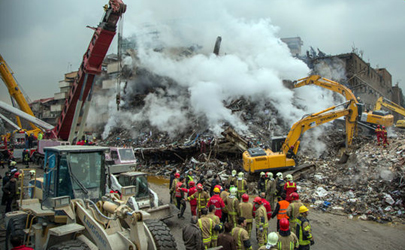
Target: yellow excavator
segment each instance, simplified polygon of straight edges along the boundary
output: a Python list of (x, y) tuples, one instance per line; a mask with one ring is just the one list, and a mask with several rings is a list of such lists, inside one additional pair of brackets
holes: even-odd
[(308, 130), (316, 127), (322, 124), (332, 121), (341, 117), (345, 117), (346, 129), (346, 146), (347, 150), (351, 146), (359, 111), (357, 106), (353, 99), (342, 104), (337, 105), (316, 113), (305, 116), (293, 125), (278, 152), (277, 153), (275, 147), (269, 148), (250, 148), (243, 153), (243, 167), (245, 171), (251, 174), (256, 173), (270, 171), (285, 171), (296, 167), (295, 155), (297, 154), (300, 142), (300, 138), (303, 133)]
[[(381, 97), (380, 96), (376, 102), (374, 111), (378, 111), (381, 110), (382, 107), (384, 107), (401, 115), (405, 117), (405, 108), (385, 98)], [(403, 119), (399, 119), (401, 120), (398, 120), (395, 126), (401, 128), (405, 128), (405, 120)]]
[(340, 94), (346, 98), (346, 100), (353, 100), (359, 108), (359, 118), (357, 121), (358, 124), (367, 129), (371, 132), (374, 132), (375, 127), (378, 125), (389, 127), (394, 124), (394, 119), (392, 115), (387, 112), (379, 111), (365, 112), (363, 103), (359, 103), (357, 99), (350, 89), (341, 84), (331, 80), (322, 77), (318, 75), (311, 75), (311, 76), (297, 80), (294, 84), (294, 88), (298, 88), (304, 86), (313, 84), (333, 91)]

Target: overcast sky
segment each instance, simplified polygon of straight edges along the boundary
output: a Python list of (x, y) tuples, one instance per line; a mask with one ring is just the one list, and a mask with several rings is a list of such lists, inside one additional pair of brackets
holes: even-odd
[[(225, 8), (228, 13), (237, 17), (248, 19), (270, 18), (273, 25), (279, 27), (278, 37), (291, 37), (300, 36), (304, 43), (303, 53), (311, 46), (329, 54), (351, 53), (353, 46), (364, 52), (363, 59), (374, 67), (386, 68), (392, 75), (393, 85), (397, 83), (405, 90), (405, 0), (338, 0), (325, 1), (313, 0), (292, 0), (288, 1), (252, 0), (248, 1), (234, 0), (226, 0), (218, 1), (208, 0), (206, 5), (197, 7), (216, 8)], [(51, 97), (59, 91), (58, 82), (64, 78), (64, 73), (77, 70), (93, 33), (87, 26), (97, 26), (103, 14), (102, 6), (109, 1), (97, 0), (80, 1), (76, 0), (65, 1), (51, 0), (0, 0), (0, 52), (14, 72), (19, 83), (32, 100)], [(124, 36), (134, 35), (133, 24), (149, 22), (143, 18), (152, 12), (157, 11), (162, 22), (185, 18), (190, 18), (190, 9), (183, 9), (185, 2), (199, 5), (200, 1), (190, 0), (160, 0), (150, 1), (132, 0), (127, 2), (127, 11), (124, 18)], [(9, 102), (8, 91), (4, 84), (0, 84), (0, 100)], [(109, 51), (115, 52), (117, 46), (115, 42)], [(223, 37), (223, 42), (232, 39)]]

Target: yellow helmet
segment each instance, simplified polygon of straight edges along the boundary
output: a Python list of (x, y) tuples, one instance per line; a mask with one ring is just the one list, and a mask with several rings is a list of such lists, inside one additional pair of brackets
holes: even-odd
[(232, 170), (232, 176), (236, 176), (237, 172), (236, 170)]
[(220, 193), (220, 191), (218, 187), (215, 187), (213, 190), (214, 193)]
[(303, 205), (303, 207), (302, 205), (299, 209), (299, 213), (304, 213), (308, 211), (309, 211), (307, 207)]
[(243, 178), (244, 175), (243, 172), (239, 172), (238, 177)]

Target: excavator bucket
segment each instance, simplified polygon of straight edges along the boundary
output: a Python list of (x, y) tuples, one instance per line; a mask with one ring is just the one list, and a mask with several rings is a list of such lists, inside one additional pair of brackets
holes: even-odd
[(339, 161), (338, 162), (339, 164), (343, 164), (347, 163), (348, 160), (350, 155), (346, 152), (343, 152), (343, 153)]

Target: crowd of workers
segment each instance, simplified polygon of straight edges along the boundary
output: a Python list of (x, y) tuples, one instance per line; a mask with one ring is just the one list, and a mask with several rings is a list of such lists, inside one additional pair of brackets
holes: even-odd
[[(184, 213), (189, 201), (192, 218), (190, 223), (183, 228), (183, 239), (186, 249), (196, 250), (222, 246), (222, 249), (252, 249), (251, 237), (253, 228), (255, 226), (256, 239), (259, 249), (309, 249), (314, 242), (309, 221), (307, 217), (309, 212), (307, 207), (300, 201), (296, 184), (293, 180), (292, 175), (286, 175), (286, 182), (282, 173), (277, 173), (274, 179), (271, 172), (266, 173), (262, 172), (258, 184), (259, 195), (255, 197), (249, 197), (247, 183), (242, 172), (238, 174), (234, 169), (228, 180), (221, 182), (218, 175), (214, 175), (210, 189), (202, 176), (197, 184), (189, 170), (185, 178), (173, 170), (171, 177), (170, 188), (171, 202), (179, 208), (178, 218), (184, 218)], [(277, 218), (277, 229), (269, 230), (269, 220)]]

